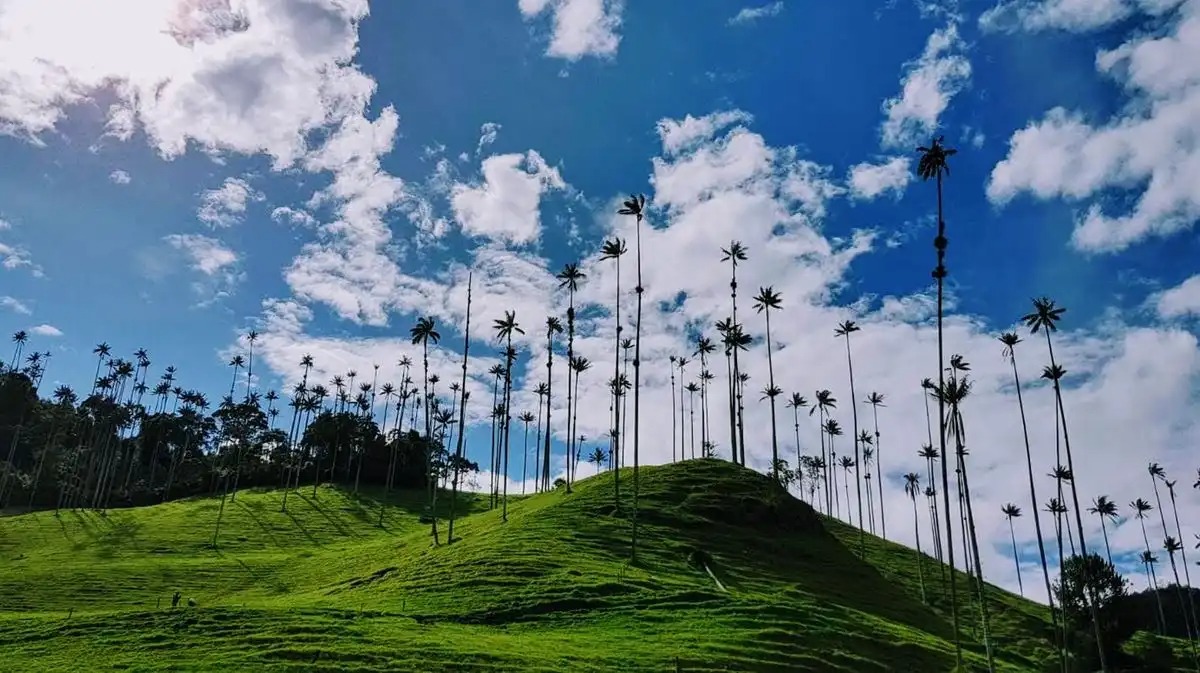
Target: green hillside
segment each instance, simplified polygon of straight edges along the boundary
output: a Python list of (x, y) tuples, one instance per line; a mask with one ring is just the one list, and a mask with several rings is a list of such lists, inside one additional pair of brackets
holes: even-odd
[[(378, 526), (380, 501), (328, 488), (291, 493), (287, 513), (280, 513), (280, 491), (244, 492), (227, 505), (218, 549), (209, 547), (218, 501), (197, 499), (138, 509), (30, 514), (0, 520), (0, 669), (18, 671), (107, 670), (430, 671), (491, 670), (528, 671), (699, 671), (949, 671), (954, 665), (952, 636), (937, 569), (929, 558), (924, 569), (931, 607), (922, 604), (915, 552), (868, 536), (860, 559), (858, 531), (817, 516), (808, 506), (771, 488), (766, 477), (723, 461), (705, 460), (642, 469), (640, 547), (635, 564), (629, 562), (631, 469), (622, 471), (622, 510), (615, 512), (611, 472), (579, 482), (571, 495), (561, 491), (510, 500), (507, 523), (478, 496), (463, 496), (454, 544), (434, 547), (420, 517), (420, 493), (386, 501), (383, 527)], [(993, 588), (998, 671), (1039, 670), (1052, 655), (1048, 617), (1043, 608)], [(968, 653), (972, 669), (983, 669), (983, 649), (974, 643)], [(963, 620), (967, 638), (973, 638), (975, 613), (969, 608)], [(169, 608), (175, 590), (185, 597), (178, 610)]]

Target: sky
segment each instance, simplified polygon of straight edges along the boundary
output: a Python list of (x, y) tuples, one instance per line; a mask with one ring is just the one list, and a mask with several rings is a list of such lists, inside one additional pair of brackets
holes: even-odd
[[(996, 339), (1046, 294), (1068, 308), (1053, 347), (1066, 370), (1065, 407), (1081, 500), (1153, 498), (1147, 462), (1160, 462), (1177, 486), (1189, 552), (1200, 500), (1190, 485), (1196, 468), (1200, 238), (1200, 0), (1030, 0), (858, 3), (571, 0), (375, 2), (364, 0), (0, 0), (0, 330), (29, 330), (32, 348), (52, 353), (46, 380), (84, 389), (94, 370), (93, 346), (104, 340), (121, 356), (147, 347), (155, 374), (174, 364), (182, 383), (218, 399), (230, 382), (229, 357), (247, 351), (245, 332), (255, 328), (255, 388), (284, 390), (299, 381), (301, 355), (312, 353), (320, 381), (349, 370), (399, 384), (399, 358), (418, 354), (407, 334), (419, 315), (434, 318), (443, 339), (430, 353), (431, 373), (454, 378), (463, 349), (468, 277), (473, 284), (468, 455), (486, 463), (491, 366), (500, 360), (491, 323), (511, 309), (527, 334), (518, 337), (514, 411), (537, 408), (532, 388), (546, 376), (545, 318), (565, 314), (568, 298), (553, 276), (567, 262), (582, 265), (575, 349), (594, 364), (580, 380), (579, 433), (595, 439), (609, 428), (606, 382), (612, 371), (617, 269), (598, 255), (603, 241), (618, 235), (629, 242), (621, 267), (620, 318), (631, 336), (638, 232), (616, 209), (632, 193), (645, 193), (649, 208), (640, 235), (644, 299), (640, 450), (646, 464), (672, 460), (673, 385), (700, 373), (695, 361), (680, 374), (669, 363), (729, 313), (729, 267), (719, 251), (736, 238), (750, 251), (739, 272), (739, 318), (756, 340), (741, 360), (748, 375), (746, 439), (750, 465), (764, 471), (771, 457), (770, 407), (757, 392), (769, 382), (765, 321), (750, 305), (757, 288), (769, 286), (783, 296), (769, 342), (775, 381), (787, 394), (829, 388), (840, 402), (834, 416), (849, 433), (854, 423), (844, 343), (832, 331), (847, 318), (862, 326), (851, 338), (859, 426), (874, 430), (866, 394), (877, 390), (887, 536), (911, 544), (916, 537), (901, 475), (924, 469), (917, 452), (928, 434), (920, 380), (938, 374), (932, 279), (936, 189), (915, 176), (916, 148), (938, 134), (957, 151), (944, 190), (948, 233), (946, 349), (969, 360), (975, 387), (965, 405), (972, 490), (985, 572), (995, 583), (1018, 588), (1003, 503), (1022, 506), (1015, 531), (1026, 595), (1042, 598), (1012, 367)], [(1049, 357), (1040, 333), (1017, 346), (1041, 507), (1051, 495), (1054, 454), (1053, 391), (1038, 379)], [(1127, 516), (1107, 530), (1115, 559), (1141, 587), (1139, 522)], [(725, 399), (716, 385), (710, 407), (718, 454), (727, 456)], [(779, 450), (794, 462), (797, 432), (789, 411), (779, 404)], [(815, 417), (801, 417), (798, 432), (803, 453), (819, 452)], [(565, 438), (565, 396), (555, 394), (556, 452)], [(1099, 519), (1085, 516), (1092, 548), (1103, 545)], [(566, 389), (561, 350), (553, 371), (556, 392)], [(520, 489), (521, 460), (513, 459), (510, 489)], [(1155, 516), (1148, 521), (1152, 541), (1164, 536)]]

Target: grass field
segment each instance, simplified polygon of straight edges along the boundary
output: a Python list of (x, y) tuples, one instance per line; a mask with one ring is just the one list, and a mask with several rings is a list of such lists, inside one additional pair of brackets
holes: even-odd
[[(227, 504), (218, 547), (210, 547), (218, 500), (196, 499), (101, 514), (86, 512), (38, 513), (0, 519), (0, 671), (600, 671), (948, 671), (954, 667), (952, 636), (939, 571), (929, 558), (924, 567), (930, 605), (921, 602), (915, 553), (867, 535), (860, 554), (858, 531), (816, 515), (808, 506), (771, 488), (765, 476), (720, 461), (704, 460), (642, 469), (639, 551), (630, 563), (631, 470), (621, 471), (622, 508), (614, 508), (612, 473), (581, 481), (574, 489), (509, 500), (507, 523), (480, 495), (462, 496), (454, 545), (432, 546), (428, 525), (419, 523), (421, 493), (398, 494), (382, 503), (374, 492), (357, 496), (329, 487), (290, 493), (287, 513), (280, 512), (281, 491), (246, 491)], [(992, 618), (999, 671), (1037, 671), (1053, 656), (1047, 612), (1041, 607), (992, 587)], [(970, 669), (983, 670), (983, 647), (973, 641), (967, 654)], [(972, 606), (963, 616), (965, 636), (973, 640), (978, 616)], [(179, 609), (169, 608), (176, 589), (185, 597)], [(960, 603), (969, 588), (960, 576)]]

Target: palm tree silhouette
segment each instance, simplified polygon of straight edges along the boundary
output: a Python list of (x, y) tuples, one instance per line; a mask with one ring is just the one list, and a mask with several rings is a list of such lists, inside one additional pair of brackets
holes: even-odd
[(1196, 659), (1195, 642), (1193, 637), (1194, 633), (1187, 609), (1182, 585), (1175, 560), (1175, 553), (1183, 551), (1183, 545), (1172, 536), (1166, 535), (1164, 542), (1164, 548), (1168, 553), (1170, 562), (1174, 577), (1178, 603), (1183, 616), (1188, 642), (1192, 649), (1193, 659)]
[(515, 311), (505, 311), (503, 318), (494, 320), (493, 327), (496, 333), (497, 340), (505, 340), (504, 400), (503, 405), (505, 412), (501, 420), (503, 425), (503, 471), (502, 478), (504, 491), (503, 496), (502, 521), (507, 522), (507, 501), (508, 465), (510, 442), (512, 371), (512, 366), (515, 359), (515, 351), (512, 345), (513, 334), (525, 334), (516, 321)]
[(1139, 520), (1145, 545), (1142, 557), (1142, 561), (1145, 566), (1150, 584), (1156, 599), (1159, 615), (1160, 634), (1165, 633), (1166, 624), (1165, 613), (1162, 602), (1161, 594), (1158, 589), (1156, 573), (1152, 565), (1158, 560), (1152, 554), (1145, 523), (1146, 514), (1153, 510), (1153, 506), (1142, 498), (1138, 498), (1130, 503), (1130, 507), (1134, 512), (1134, 516)]
[[(731, 262), (731, 284), (732, 313), (729, 323), (731, 332), (738, 329), (737, 312), (737, 282), (736, 269), (739, 261), (747, 261), (747, 250), (739, 241), (733, 240), (728, 248), (722, 248), (722, 262), (727, 261)], [(736, 405), (734, 409), (734, 415), (736, 419), (734, 425), (739, 431), (735, 434), (731, 434), (731, 443), (734, 448), (735, 462), (745, 466), (744, 427), (742, 423), (743, 406), (740, 386), (735, 385)], [(732, 369), (731, 376), (733, 381), (737, 381), (741, 373), (736, 346), (732, 352)]]
[(690, 381), (684, 388), (689, 394), (689, 414), (690, 436), (690, 451), (692, 460), (696, 457), (695, 452), (695, 394), (701, 390), (700, 386), (694, 381)]
[(1007, 518), (1010, 528), (1010, 537), (1012, 544), (1014, 562), (1017, 572), (1020, 593), (1023, 597), (1023, 584), (1020, 566), (1018, 551), (1015, 538), (1013, 519), (1020, 517), (1022, 513), (1020, 508), (1014, 504), (1009, 503), (1002, 506), (1001, 511)]
[[(827, 419), (825, 423), (825, 433), (829, 439), (829, 455), (830, 475), (833, 481), (831, 488), (834, 498), (834, 508), (836, 516), (840, 517), (840, 500), (836, 490), (836, 469), (839, 465), (835, 448), (834, 437), (842, 435), (842, 431), (840, 426), (835, 419)], [(847, 500), (848, 512), (849, 519), (849, 503)], [(849, 523), (853, 524), (852, 519)]]
[[(916, 148), (921, 155), (917, 169), (918, 174), (924, 182), (935, 178), (937, 189), (937, 235), (934, 241), (937, 257), (937, 265), (932, 274), (937, 283), (937, 316), (939, 389), (944, 388), (943, 320), (944, 316), (944, 281), (948, 273), (944, 263), (948, 240), (945, 235), (945, 224), (943, 202), (943, 181), (950, 171), (948, 159), (956, 154), (957, 150), (945, 147), (943, 143), (944, 138), (940, 136), (933, 139), (930, 146)], [(945, 442), (945, 409), (939, 401), (939, 447), (942, 460), (942, 487), (949, 566), (954, 568), (947, 457)], [(962, 654), (955, 582), (950, 583), (951, 589), (951, 610), (957, 667), (962, 668)]]
[[(856, 467), (856, 461), (848, 455), (845, 455), (840, 458), (840, 466), (844, 472), (843, 484), (847, 501), (847, 516), (850, 522), (853, 526), (852, 513), (849, 506), (849, 474), (851, 469)], [(859, 525), (861, 533), (862, 523), (860, 519)]]
[(797, 392), (793, 392), (787, 403), (787, 407), (793, 410), (796, 447), (797, 464), (799, 465), (801, 461), (801, 445), (799, 435), (799, 410), (808, 406), (808, 400)]
[(860, 555), (864, 547), (861, 481), (857, 466), (859, 463), (860, 449), (858, 441), (859, 431), (857, 419), (857, 406), (850, 343), (850, 334), (861, 330), (855, 322), (847, 320), (838, 325), (834, 333), (836, 337), (845, 337), (850, 386), (850, 392), (852, 404), (852, 437), (854, 441), (856, 495), (858, 503), (858, 512), (860, 529), (859, 534)]
[[(672, 434), (672, 440), (671, 444), (672, 452), (672, 462), (675, 462), (675, 453), (678, 442), (678, 433), (677, 428), (681, 421), (675, 415), (675, 404), (676, 400), (675, 389), (675, 371), (677, 359), (675, 355), (669, 355), (670, 371), (670, 379), (672, 399), (671, 404)], [(680, 407), (682, 408), (682, 390), (679, 396)]]
[(872, 438), (865, 429), (860, 432), (858, 440), (862, 450), (862, 468), (864, 473), (863, 480), (866, 486), (866, 517), (867, 527), (873, 536), (875, 533), (873, 492), (871, 488), (871, 465), (875, 457)]
[(940, 526), (938, 516), (938, 505), (936, 497), (936, 489), (931, 485), (936, 483), (934, 476), (936, 471), (934, 465), (939, 458), (938, 450), (931, 445), (925, 444), (917, 454), (926, 460), (927, 476), (930, 485), (924, 490), (928, 500), (928, 506), (931, 519), (931, 528), (935, 557), (938, 561), (943, 581), (945, 580), (945, 567), (943, 560), (940, 537)]
[[(567, 361), (570, 366), (574, 359), (574, 351), (573, 346), (575, 330), (575, 319), (574, 298), (580, 282), (586, 278), (576, 263), (568, 263), (556, 274), (556, 278), (559, 282), (559, 289), (567, 288), (569, 299), (567, 314), (567, 330), (568, 338)], [(573, 395), (572, 386), (573, 367), (567, 366), (567, 402), (568, 438), (567, 442), (568, 468), (567, 482), (569, 487), (572, 476), (571, 462), (570, 458), (574, 453), (574, 444), (572, 426)]]
[(551, 316), (546, 319), (547, 354), (546, 429), (544, 439), (542, 471), (542, 488), (545, 492), (550, 490), (551, 427), (552, 389), (553, 341), (554, 334), (562, 334), (563, 330), (561, 323), (557, 317)]
[(604, 450), (599, 447), (595, 447), (589, 455), (588, 461), (596, 466), (596, 474), (598, 475), (601, 470), (601, 466), (608, 460), (608, 456)]
[[(1181, 549), (1181, 553), (1185, 575), (1187, 589), (1188, 605), (1194, 635), (1200, 639), (1200, 621), (1198, 621), (1194, 597), (1194, 593), (1191, 588), (1190, 575), (1185, 549)], [(1163, 480), (1167, 488), (1172, 506), (1173, 514), (1176, 527), (1175, 531), (1176, 535), (1182, 537), (1182, 532), (1180, 524), (1174, 487), (1176, 482), (1167, 480), (1164, 473)]]
[(1096, 514), (1099, 518), (1101, 523), (1103, 536), (1105, 543), (1107, 559), (1110, 564), (1112, 564), (1111, 550), (1109, 544), (1106, 528), (1106, 520), (1112, 519), (1115, 523), (1118, 518), (1118, 512), (1116, 504), (1105, 495), (1101, 495), (1093, 499), (1093, 504), (1088, 509), (1089, 513)]
[[(614, 366), (613, 381), (617, 380), (620, 374), (619, 368), (621, 335), (623, 329), (620, 319), (620, 257), (628, 251), (624, 240), (619, 238), (605, 241), (601, 251), (601, 260), (614, 260), (616, 268), (616, 294), (614, 304), (615, 335), (614, 340)], [(621, 464), (622, 450), (620, 430), (621, 424), (619, 399), (615, 393), (612, 399), (613, 408), (612, 413), (613, 423), (611, 435), (612, 439), (612, 447), (610, 451), (610, 457), (615, 466), (619, 468)], [(614, 482), (615, 506), (619, 511), (620, 495), (620, 488), (619, 469), (613, 469)]]
[(637, 544), (637, 532), (639, 496), (640, 396), (640, 339), (642, 331), (642, 305), (644, 290), (642, 281), (641, 262), (640, 230), (644, 214), (645, 196), (637, 195), (624, 202), (618, 214), (635, 216), (637, 284), (635, 290), (637, 297), (637, 314), (635, 326), (635, 337), (633, 395), (634, 399), (633, 442), (633, 507), (631, 545), (631, 558), (636, 558)]
[(693, 355), (699, 356), (701, 363), (701, 444), (702, 448), (710, 444), (708, 401), (708, 382), (716, 377), (708, 370), (708, 356), (716, 351), (716, 347), (710, 338), (698, 334), (696, 338), (697, 348)]
[[(582, 356), (576, 356), (570, 360), (569, 370), (574, 371), (574, 392), (575, 404), (570, 422), (572, 435), (576, 433), (578, 429), (577, 422), (579, 395), (579, 380), (582, 374), (591, 368), (591, 362), (586, 358)], [(579, 451), (578, 447), (573, 454), (569, 454), (569, 458), (574, 455), (575, 461), (568, 477), (568, 492), (570, 492), (570, 485), (575, 478), (578, 466), (578, 457)]]
[(244, 357), (241, 354), (236, 355), (230, 360), (229, 365), (233, 370), (233, 377), (231, 384), (229, 395), (232, 398), (238, 377), (240, 368), (244, 367), (246, 362)]
[(832, 513), (833, 496), (830, 492), (830, 478), (829, 467), (834, 461), (827, 456), (825, 441), (826, 420), (830, 409), (836, 408), (836, 399), (829, 390), (824, 389), (815, 391), (815, 404), (809, 409), (810, 416), (814, 411), (818, 413), (818, 426), (821, 445), (821, 460), (825, 467), (823, 476), (825, 484), (826, 508), (826, 516)]
[[(1052, 381), (1055, 394), (1056, 419), (1061, 420), (1062, 440), (1067, 457), (1067, 468), (1075, 474), (1073, 458), (1062, 398), (1061, 379), (1067, 372), (1056, 362), (1050, 333), (1058, 329), (1057, 325), (1066, 309), (1057, 306), (1053, 300), (1044, 297), (1033, 300), (1034, 311), (1022, 317), (1022, 321), (1034, 334), (1040, 329), (1045, 335), (1051, 364), (1044, 368), (1042, 377)], [(1097, 607), (1097, 599), (1087, 570), (1089, 566), (1084, 563), (1085, 575), (1085, 586), (1089, 588), (1089, 604), (1100, 665), (1103, 671), (1108, 671), (1107, 660)], [(1086, 559), (1088, 555), (1085, 537), (1083, 533), (1082, 517), (1078, 494), (1078, 486), (1074, 478), (1070, 483), (1076, 526), (1080, 533), (1080, 552)]]
[(530, 423), (534, 422), (535, 418), (532, 412), (525, 411), (519, 416), (519, 420), (524, 424), (524, 432), (523, 451), (524, 457), (522, 475), (522, 495), (526, 494), (526, 485), (529, 450), (528, 452), (529, 427)]
[(540, 448), (542, 445), (542, 412), (545, 400), (549, 392), (548, 386), (546, 382), (539, 382), (535, 388), (534, 392), (538, 399), (537, 429), (534, 447), (535, 464), (534, 475), (534, 480), (535, 492), (540, 492), (540, 477), (541, 453)]
[(872, 408), (876, 465), (879, 477), (877, 486), (879, 495), (880, 531), (883, 538), (887, 540), (885, 515), (886, 511), (883, 496), (883, 485), (885, 474), (882, 464), (881, 439), (878, 420), (878, 408), (887, 406), (884, 402), (885, 396), (877, 392), (871, 392), (865, 400)]
[(440, 340), (440, 334), (436, 329), (433, 317), (421, 317), (410, 330), (411, 344), (422, 346), (424, 411), (426, 447), (426, 474), (428, 486), (428, 496), (429, 514), (431, 521), (431, 532), (436, 546), (440, 543), (438, 533), (436, 513), (436, 478), (433, 468), (432, 427), (430, 385), (428, 358), (428, 350), (430, 342), (436, 345)]
[[(467, 428), (465, 414), (470, 394), (467, 388), (467, 373), (469, 357), (470, 330), (473, 284), (473, 272), (468, 272), (467, 298), (465, 319), (463, 357), (460, 368), (461, 374), (459, 389), (458, 419), (459, 431), (452, 464), (451, 495), (450, 510), (447, 537), (447, 544), (451, 544), (455, 541), (453, 529), (455, 520), (459, 481), (461, 476), (461, 466), (464, 461), (465, 449), (464, 445)], [(386, 429), (386, 400), (384, 425)], [(392, 445), (394, 457), (396, 443)], [(392, 468), (389, 466), (389, 481)]]
[(679, 368), (679, 383), (680, 387), (679, 404), (679, 460), (686, 460), (686, 440), (684, 432), (684, 426), (685, 414), (683, 394), (685, 388), (686, 372), (686, 367), (690, 360), (685, 356), (679, 356), (674, 358), (675, 365)]
[[(771, 310), (781, 310), (781, 295), (774, 291), (772, 287), (761, 287), (757, 295), (754, 299), (754, 306), (757, 312), (765, 314), (768, 363), (769, 377), (767, 390), (776, 392), (768, 396), (770, 401), (772, 440), (772, 464), (773, 470), (779, 459), (775, 399), (782, 391), (777, 388), (774, 381), (770, 321)], [(778, 476), (777, 472), (774, 477), (778, 483)]]
[(909, 496), (913, 506), (914, 526), (914, 532), (916, 540), (916, 552), (921, 590), (922, 602), (927, 603), (927, 599), (923, 574), (923, 555), (921, 548), (918, 511), (916, 503), (916, 499), (917, 495), (920, 491), (920, 478), (918, 474), (913, 471), (904, 475), (904, 487), (905, 493)]

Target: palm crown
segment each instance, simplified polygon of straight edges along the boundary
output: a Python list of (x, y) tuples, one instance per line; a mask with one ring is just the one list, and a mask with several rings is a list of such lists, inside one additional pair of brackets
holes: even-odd
[(555, 277), (560, 281), (559, 288), (566, 288), (572, 292), (577, 291), (579, 282), (586, 278), (586, 274), (582, 273), (576, 263), (568, 263), (563, 268)]
[(601, 260), (616, 259), (627, 252), (627, 247), (625, 241), (620, 238), (615, 238), (610, 240), (605, 241), (601, 249)]
[(921, 154), (917, 169), (918, 174), (924, 181), (936, 177), (940, 177), (944, 174), (948, 175), (950, 171), (947, 159), (956, 154), (957, 150), (943, 146), (944, 136), (935, 137), (928, 147), (923, 146), (916, 148)]
[(1087, 510), (1091, 513), (1114, 520), (1118, 517), (1118, 510), (1116, 504), (1105, 495), (1101, 495), (1093, 500), (1093, 505)]
[(1022, 322), (1030, 329), (1031, 333), (1036, 333), (1040, 328), (1049, 331), (1057, 331), (1057, 325), (1066, 309), (1062, 307), (1058, 307), (1052, 299), (1041, 297), (1033, 300), (1034, 311), (1022, 317)]
[(1021, 508), (1012, 503), (1004, 504), (1001, 509), (1003, 514), (1010, 519), (1020, 517), (1022, 514)]
[(765, 310), (779, 310), (781, 307), (781, 295), (774, 291), (772, 287), (762, 287), (754, 299), (754, 306), (757, 312), (761, 312)]
[(440, 340), (440, 333), (436, 332), (434, 319), (430, 317), (422, 317), (418, 319), (417, 324), (410, 329), (411, 342), (414, 344), (427, 344), (431, 342), (437, 344)]
[(646, 200), (644, 195), (631, 195), (630, 198), (623, 202), (623, 207), (618, 210), (618, 214), (635, 216), (639, 221), (643, 218), (645, 209), (645, 202)]

